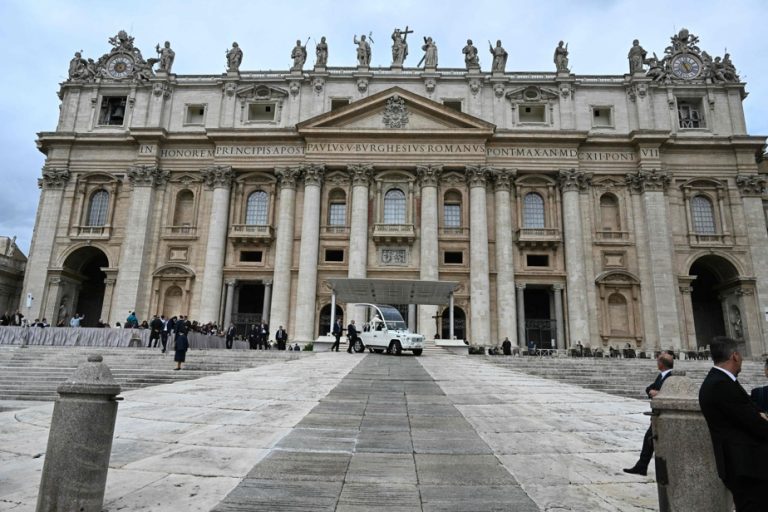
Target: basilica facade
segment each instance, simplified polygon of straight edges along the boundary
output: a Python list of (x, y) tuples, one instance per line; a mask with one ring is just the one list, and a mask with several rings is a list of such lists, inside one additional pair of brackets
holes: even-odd
[[(175, 55), (169, 43), (157, 48), (159, 59), (145, 59), (126, 32), (110, 39), (112, 49), (96, 61), (76, 55), (60, 91), (61, 113), (56, 131), (39, 133), (38, 146), (47, 157), (40, 181), (42, 191), (23, 291), (34, 299), (28, 316), (60, 320), (77, 312), (85, 315), (84, 325), (121, 321), (134, 309), (141, 319), (157, 314), (242, 326), (266, 319), (273, 330), (285, 325), (292, 340), (311, 340), (329, 331), (332, 296), (329, 278), (362, 278), (454, 281), (454, 334), (475, 344), (494, 344), (507, 337), (515, 344), (563, 349), (572, 346), (698, 349), (720, 334), (744, 341), (751, 356), (766, 353), (768, 340), (768, 241), (765, 178), (757, 168), (765, 138), (747, 135), (742, 103), (746, 91), (727, 55), (712, 59), (685, 29), (672, 37), (662, 59), (650, 58), (637, 41), (629, 47), (629, 73), (586, 77), (569, 72), (567, 44), (557, 46), (552, 72), (511, 72), (501, 40), (490, 50), (493, 68), (483, 71), (471, 40), (464, 49), (466, 69), (438, 68), (437, 43), (425, 44), (425, 68), (404, 67), (402, 32), (393, 33), (392, 66), (372, 68), (369, 43), (356, 38), (358, 67), (329, 66), (326, 38), (315, 48), (316, 66), (306, 66), (307, 49), (297, 42), (290, 71), (242, 71), (238, 44), (227, 53), (226, 73), (186, 76), (172, 73)], [(411, 327), (430, 338), (449, 334), (447, 305), (398, 305)], [(350, 318), (356, 314), (348, 304), (337, 303), (335, 315)]]

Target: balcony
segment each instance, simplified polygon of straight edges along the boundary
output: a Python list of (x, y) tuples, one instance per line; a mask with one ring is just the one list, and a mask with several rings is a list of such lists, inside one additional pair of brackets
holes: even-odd
[(629, 232), (627, 231), (602, 230), (595, 233), (595, 241), (600, 243), (609, 244), (614, 244), (621, 245), (625, 244), (629, 242)]
[(75, 225), (70, 233), (70, 238), (80, 240), (106, 240), (110, 238), (111, 232), (111, 226), (106, 225), (104, 226), (81, 226)]
[(562, 242), (561, 237), (561, 231), (556, 228), (522, 228), (517, 230), (517, 244), (522, 247), (537, 248), (545, 248), (554, 247), (558, 245)]
[(270, 225), (257, 225), (235, 224), (231, 226), (229, 237), (234, 243), (239, 244), (271, 245), (274, 238), (274, 228)]
[(190, 239), (194, 239), (198, 238), (196, 226), (191, 226), (185, 225), (183, 226), (166, 226), (163, 237), (166, 239), (173, 239), (177, 240)]
[(321, 235), (331, 238), (349, 239), (350, 228), (344, 225), (322, 225), (321, 228)]
[(441, 227), (438, 232), (439, 238), (460, 239), (467, 239), (469, 236), (469, 228), (461, 227)]
[(375, 224), (373, 234), (374, 242), (379, 243), (405, 243), (412, 244), (415, 239), (415, 229), (413, 224)]
[(722, 246), (731, 244), (730, 235), (724, 234), (707, 234), (689, 233), (689, 241), (691, 246)]

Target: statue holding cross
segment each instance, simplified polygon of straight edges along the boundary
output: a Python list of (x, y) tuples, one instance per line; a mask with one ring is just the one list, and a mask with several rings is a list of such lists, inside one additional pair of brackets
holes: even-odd
[(392, 50), (392, 67), (402, 67), (408, 53), (407, 35), (414, 32), (408, 29), (407, 25), (404, 31), (397, 28), (395, 28), (391, 37), (393, 41)]

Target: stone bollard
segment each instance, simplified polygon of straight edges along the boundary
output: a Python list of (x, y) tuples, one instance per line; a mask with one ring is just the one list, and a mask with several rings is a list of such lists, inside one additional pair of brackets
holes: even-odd
[(102, 355), (89, 355), (86, 362), (81, 364), (72, 376), (57, 388), (59, 395), (54, 407), (37, 504), (37, 512), (71, 511), (80, 512), (100, 512), (102, 508), (109, 461), (116, 418), (120, 387), (113, 378), (108, 366), (102, 362)]
[(730, 494), (718, 477), (712, 444), (707, 424), (701, 412), (698, 400), (699, 387), (689, 377), (673, 375), (666, 379), (660, 393), (651, 401), (656, 473), (660, 512), (730, 512), (734, 509)]

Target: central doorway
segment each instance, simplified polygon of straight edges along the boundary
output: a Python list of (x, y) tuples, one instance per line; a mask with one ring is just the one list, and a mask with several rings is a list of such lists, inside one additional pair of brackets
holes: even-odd
[(239, 332), (247, 332), (247, 328), (251, 325), (257, 325), (261, 323), (263, 316), (264, 297), (265, 285), (261, 283), (243, 283), (238, 286), (237, 291), (238, 295), (236, 301), (237, 309), (232, 315), (232, 320)]
[(550, 289), (546, 288), (536, 288), (529, 285), (524, 289), (524, 301), (526, 344), (531, 340), (538, 349), (554, 349), (556, 342), (556, 321), (552, 318), (552, 295)]

